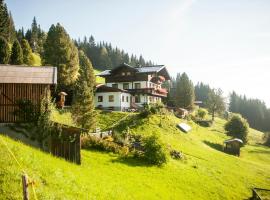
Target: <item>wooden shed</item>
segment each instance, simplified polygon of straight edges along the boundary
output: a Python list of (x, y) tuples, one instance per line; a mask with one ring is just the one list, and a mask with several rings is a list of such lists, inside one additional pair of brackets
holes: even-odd
[(55, 67), (41, 66), (37, 67), (27, 66), (5, 65), (0, 65), (0, 123), (16, 122), (20, 119), (14, 115), (15, 110), (18, 110), (18, 101), (22, 100), (26, 100), (30, 101), (34, 105), (39, 105), (42, 97), (46, 89), (52, 89), (57, 83), (57, 68)]
[(231, 154), (235, 155), (240, 156), (240, 149), (243, 143), (244, 142), (240, 139), (236, 138), (231, 138), (233, 139), (225, 140), (224, 143), (225, 145), (224, 150), (225, 152)]

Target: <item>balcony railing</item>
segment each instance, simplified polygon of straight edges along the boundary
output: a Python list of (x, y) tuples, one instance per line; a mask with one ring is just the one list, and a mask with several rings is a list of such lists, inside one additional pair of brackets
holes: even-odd
[(133, 93), (140, 94), (149, 94), (158, 96), (167, 97), (167, 90), (163, 88), (157, 88), (159, 89), (151, 88), (139, 88), (135, 89), (129, 89), (127, 90)]

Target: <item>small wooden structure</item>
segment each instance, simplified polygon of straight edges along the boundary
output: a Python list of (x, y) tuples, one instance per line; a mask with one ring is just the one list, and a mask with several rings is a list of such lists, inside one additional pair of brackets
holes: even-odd
[(235, 155), (240, 156), (240, 149), (243, 143), (244, 142), (240, 139), (236, 138), (232, 138), (232, 139), (225, 140), (224, 143), (225, 144), (224, 151), (227, 153)]
[(60, 96), (60, 98), (57, 104), (58, 108), (63, 109), (63, 108), (65, 104), (65, 98), (67, 95), (67, 93), (66, 93), (62, 91), (63, 92), (58, 93), (58, 96)]
[(77, 164), (81, 164), (81, 134), (83, 131), (82, 129), (78, 128), (55, 123), (56, 130), (60, 130), (56, 134), (52, 134), (50, 138), (49, 139), (49, 152), (55, 156), (64, 158), (65, 159), (69, 161), (73, 162)]
[(17, 122), (23, 120), (18, 117), (14, 115), (14, 112), (19, 110), (21, 113), (19, 106), (19, 101), (29, 101), (35, 107), (40, 104), (42, 96), (47, 89), (52, 89), (57, 83), (57, 67), (35, 67), (27, 66), (5, 65), (0, 65), (0, 123)]
[(252, 194), (253, 196), (249, 199), (254, 200), (269, 200), (270, 198), (270, 189), (257, 188), (253, 188), (252, 190)]

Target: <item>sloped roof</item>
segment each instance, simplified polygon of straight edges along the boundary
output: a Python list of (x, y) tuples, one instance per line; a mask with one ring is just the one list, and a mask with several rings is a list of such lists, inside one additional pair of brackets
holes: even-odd
[(125, 63), (122, 64), (116, 68), (112, 70), (106, 70), (96, 75), (99, 76), (108, 76), (112, 74), (110, 73), (120, 67), (126, 66), (127, 67), (132, 68), (138, 72), (136, 73), (152, 73), (162, 71), (160, 70), (165, 69), (167, 73), (168, 75), (168, 73), (164, 65), (159, 65), (147, 66), (137, 67), (133, 67)]
[(234, 139), (229, 139), (224, 141), (224, 143), (228, 143), (236, 141), (240, 143), (244, 143), (243, 142), (242, 140), (237, 138), (232, 138)]
[(105, 92), (115, 92), (130, 93), (126, 90), (124, 90), (117, 88), (109, 87), (105, 85), (100, 85), (102, 84), (96, 86), (96, 93)]
[(30, 66), (10, 65), (0, 65), (0, 83), (20, 83), (41, 84), (57, 84), (57, 69), (56, 67), (44, 66)]

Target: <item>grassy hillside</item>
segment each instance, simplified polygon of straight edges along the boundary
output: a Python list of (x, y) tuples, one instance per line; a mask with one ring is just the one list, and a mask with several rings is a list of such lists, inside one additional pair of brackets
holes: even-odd
[[(117, 130), (124, 129), (127, 124), (133, 133), (148, 134), (159, 132), (163, 141), (186, 154), (186, 160), (180, 161), (170, 159), (168, 164), (162, 167), (150, 166), (133, 159), (124, 159), (114, 154), (82, 150), (82, 165), (78, 166), (54, 157), (21, 143), (0, 135), (0, 199), (21, 199), (20, 170), (16, 164), (9, 156), (1, 141), (5, 141), (30, 175), (37, 181), (37, 194), (40, 199), (243, 199), (251, 197), (251, 187), (259, 187), (270, 188), (270, 149), (256, 143), (260, 141), (262, 133), (251, 129), (249, 138), (250, 144), (241, 149), (241, 157), (237, 157), (225, 154), (221, 150), (223, 140), (227, 138), (223, 133), (224, 120), (218, 119), (214, 126), (210, 128), (203, 128), (191, 123), (193, 130), (187, 134), (180, 132), (175, 125), (181, 121), (172, 115), (162, 118), (156, 115), (148, 119), (138, 120), (135, 115), (131, 115), (127, 121), (118, 125)], [(103, 113), (98, 120), (101, 127), (106, 128), (128, 114), (120, 113)], [(71, 122), (69, 113), (58, 114), (53, 119)]]

